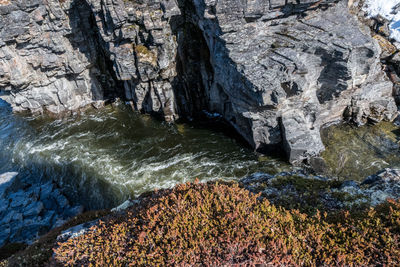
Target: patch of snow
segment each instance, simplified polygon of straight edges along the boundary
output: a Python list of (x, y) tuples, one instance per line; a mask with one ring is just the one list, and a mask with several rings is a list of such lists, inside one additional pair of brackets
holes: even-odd
[(365, 4), (364, 9), (370, 17), (376, 17), (379, 15), (386, 19), (390, 22), (389, 27), (390, 27), (391, 37), (400, 43), (400, 0), (367, 0)]

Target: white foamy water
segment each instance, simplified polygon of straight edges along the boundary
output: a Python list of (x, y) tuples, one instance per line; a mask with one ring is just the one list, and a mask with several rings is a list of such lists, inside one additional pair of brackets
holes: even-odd
[(255, 172), (263, 172), (275, 173), (289, 168), (287, 164), (274, 158), (260, 162), (254, 152), (217, 130), (207, 130), (203, 128), (184, 124), (176, 126), (155, 120), (150, 117), (134, 113), (126, 106), (122, 105), (114, 109), (110, 107), (99, 111), (89, 111), (84, 114), (60, 120), (56, 120), (45, 117), (38, 118), (14, 116), (4, 103), (0, 103), (0, 164), (0, 173), (13, 170), (40, 180), (55, 179), (70, 196), (90, 208), (98, 208), (115, 206), (130, 197), (134, 197), (144, 192), (160, 188), (169, 188), (177, 184), (195, 180), (205, 181), (217, 179), (233, 180), (238, 179)]

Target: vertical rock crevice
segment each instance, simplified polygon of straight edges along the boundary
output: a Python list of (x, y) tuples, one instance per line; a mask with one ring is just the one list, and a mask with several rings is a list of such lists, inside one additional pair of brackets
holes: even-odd
[(136, 110), (157, 115), (170, 122), (184, 117), (191, 119), (202, 112), (217, 114), (231, 125), (256, 150), (263, 152), (283, 146), (291, 163), (299, 164), (319, 155), (324, 149), (319, 130), (323, 125), (339, 120), (348, 119), (358, 124), (393, 119), (398, 112), (393, 98), (393, 83), (385, 76), (380, 60), (381, 49), (377, 41), (349, 10), (347, 1), (322, 0), (275, 1), (203, 0), (160, 0), (146, 1), (102, 0), (28, 1), (16, 0), (0, 7), (0, 25), (10, 25), (0, 29), (0, 90), (5, 94), (4, 98), (17, 110), (41, 111), (45, 109), (56, 113), (81, 107), (94, 101), (121, 97), (130, 102)]

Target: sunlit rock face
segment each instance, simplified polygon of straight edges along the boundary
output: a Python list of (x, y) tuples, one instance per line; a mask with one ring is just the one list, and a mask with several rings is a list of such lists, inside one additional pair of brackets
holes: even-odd
[(350, 14), (347, 1), (303, 1), (285, 4), (286, 1), (237, 1), (205, 1), (181, 1), (180, 6), (189, 21), (201, 30), (210, 55), (211, 71), (201, 70), (204, 83), (204, 89), (209, 100), (208, 108), (221, 114), (257, 149), (263, 151), (272, 145), (282, 143), (292, 163), (298, 163), (305, 159), (318, 155), (324, 149), (319, 132), (321, 125), (345, 118), (352, 120), (358, 124), (363, 124), (368, 121), (393, 120), (397, 110), (392, 95), (393, 84), (387, 79), (380, 63), (381, 48), (371, 36), (369, 28), (362, 25), (354, 15)]
[(45, 110), (55, 113), (60, 113), (80, 108), (89, 104), (93, 101), (103, 99), (103, 89), (99, 80), (102, 76), (97, 66), (93, 64), (98, 58), (92, 36), (89, 20), (91, 13), (83, 8), (82, 4), (77, 2), (72, 8), (71, 1), (16, 0), (7, 2), (0, 5), (0, 86), (4, 99), (10, 103), (15, 111), (43, 112)]
[(144, 112), (157, 114), (170, 122), (179, 118), (193, 118), (203, 111), (219, 114), (237, 130), (257, 151), (264, 152), (283, 147), (292, 163), (298, 164), (317, 156), (325, 149), (318, 132), (322, 125), (345, 118), (360, 124), (394, 119), (397, 111), (393, 95), (393, 83), (386, 77), (380, 62), (381, 49), (377, 40), (371, 37), (370, 29), (359, 21), (349, 10), (348, 1), (284, 1), (194, 0), (112, 1), (76, 0), (24, 1), (20, 0), (0, 5), (1, 18), (0, 47), (0, 88), (6, 100), (17, 110), (41, 111), (45, 109), (57, 113), (82, 107), (93, 101), (119, 97), (129, 100), (134, 108)]

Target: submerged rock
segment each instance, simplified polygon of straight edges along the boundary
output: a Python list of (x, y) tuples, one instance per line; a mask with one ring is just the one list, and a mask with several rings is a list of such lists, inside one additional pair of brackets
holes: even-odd
[(47, 110), (58, 113), (79, 108), (95, 101), (122, 97), (130, 101), (134, 109), (149, 113), (155, 113), (171, 122), (181, 117), (190, 119), (205, 111), (211, 114), (217, 113), (234, 127), (257, 151), (264, 152), (283, 147), (291, 163), (300, 164), (318, 155), (324, 150), (319, 131), (320, 127), (333, 121), (348, 119), (360, 125), (370, 121), (393, 120), (398, 112), (393, 96), (393, 83), (387, 78), (380, 61), (382, 49), (379, 42), (349, 9), (347, 1), (317, 0), (286, 1), (188, 0), (123, 1), (67, 0), (35, 1), (29, 4), (19, 0), (0, 5), (0, 91), (16, 111), (29, 110), (33, 112)]
[(392, 123), (387, 122), (383, 122), (375, 125), (367, 125), (359, 127), (343, 124), (334, 125), (328, 128), (322, 129), (321, 134), (326, 149), (321, 155), (324, 159), (327, 167), (324, 171), (325, 174), (343, 179), (351, 179), (359, 181), (367, 176), (372, 175), (382, 169), (389, 167), (396, 168), (400, 167), (399, 149), (400, 149), (399, 137), (400, 128)]

